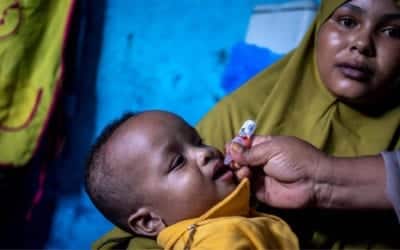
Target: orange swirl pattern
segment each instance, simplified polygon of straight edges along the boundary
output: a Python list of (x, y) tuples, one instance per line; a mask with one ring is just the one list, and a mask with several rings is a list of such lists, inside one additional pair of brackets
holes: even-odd
[(29, 126), (29, 125), (36, 113), (40, 103), (42, 96), (43, 90), (44, 89), (40, 88), (36, 96), (34, 105), (29, 115), (25, 121), (21, 124), (13, 127), (0, 124), (0, 131), (14, 132), (17, 131), (24, 129)]

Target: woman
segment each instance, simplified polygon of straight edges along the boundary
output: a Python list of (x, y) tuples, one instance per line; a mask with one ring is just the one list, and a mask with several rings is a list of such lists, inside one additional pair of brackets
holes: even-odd
[[(241, 88), (221, 101), (198, 125), (198, 129), (206, 144), (214, 145), (222, 149), (235, 135), (243, 122), (249, 118), (257, 120), (258, 127), (256, 133), (262, 135), (290, 135), (303, 139), (328, 154), (340, 157), (377, 154), (385, 150), (393, 150), (400, 147), (399, 127), (400, 119), (400, 109), (395, 95), (399, 89), (400, 53), (400, 37), (399, 9), (400, 1), (386, 0), (355, 0), (351, 1), (337, 0), (324, 0), (316, 19), (305, 36), (298, 48), (277, 63), (255, 77)], [(276, 210), (275, 212), (287, 219), (299, 237), (303, 248), (385, 247), (400, 248), (400, 242), (391, 242), (398, 238), (399, 229), (395, 216), (391, 213), (380, 212), (366, 213), (337, 212), (316, 210), (294, 211)], [(136, 238), (130, 242), (131, 249), (150, 249), (155, 246)], [(111, 236), (98, 242), (106, 249), (110, 249), (105, 242), (112, 246)], [(115, 238), (119, 239), (120, 232), (114, 231)]]
[[(383, 151), (391, 151), (400, 148), (399, 126), (400, 122), (399, 93), (400, 75), (400, 1), (353, 0), (355, 1), (324, 1), (314, 23), (297, 49), (273, 66), (252, 79), (247, 84), (217, 105), (199, 124), (198, 128), (206, 143), (222, 148), (235, 134), (244, 120), (251, 118), (257, 120), (258, 127), (256, 133), (262, 135), (278, 135), (295, 136), (308, 142), (324, 152), (337, 157), (343, 157), (365, 155), (376, 155)], [(289, 221), (301, 239), (302, 246), (307, 248), (358, 247), (365, 248), (382, 247), (400, 248), (400, 242), (394, 242), (400, 230), (393, 212), (384, 210), (350, 212), (344, 210), (353, 209), (338, 203), (339, 211), (325, 210), (307, 210), (298, 212), (277, 211)], [(337, 164), (332, 167), (333, 171), (341, 171), (350, 178), (354, 168)], [(375, 164), (383, 161), (372, 157), (360, 161)], [(257, 196), (275, 206), (266, 197)], [(381, 204), (382, 208), (389, 205), (387, 200)], [(361, 194), (352, 200), (363, 199)], [(300, 196), (292, 196), (292, 201)], [(382, 197), (378, 192), (375, 197)], [(363, 189), (367, 192), (374, 189)]]

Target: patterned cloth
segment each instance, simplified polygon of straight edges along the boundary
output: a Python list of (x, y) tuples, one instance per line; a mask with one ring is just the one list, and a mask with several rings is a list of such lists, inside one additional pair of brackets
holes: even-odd
[(68, 22), (72, 12), (73, 0), (52, 1), (36, 0), (27, 0), (23, 1), (13, 0), (0, 0), (0, 150), (0, 165), (13, 166), (17, 167), (25, 165), (32, 157), (36, 150), (53, 108), (60, 87), (63, 73), (62, 54), (65, 42)]

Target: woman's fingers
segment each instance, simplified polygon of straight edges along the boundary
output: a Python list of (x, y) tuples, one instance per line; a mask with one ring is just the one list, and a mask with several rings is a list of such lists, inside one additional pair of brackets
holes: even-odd
[(230, 152), (232, 157), (234, 161), (241, 165), (247, 165), (251, 167), (264, 165), (268, 163), (268, 161), (276, 155), (276, 154), (280, 152), (276, 150), (272, 143), (273, 141), (272, 137), (266, 137), (262, 138), (260, 137), (256, 137), (251, 148), (246, 148), (236, 143), (232, 143), (230, 147)]
[(242, 180), (244, 178), (251, 178), (251, 173), (250, 169), (246, 166), (242, 166), (242, 167), (235, 171), (235, 174), (238, 179), (238, 180)]

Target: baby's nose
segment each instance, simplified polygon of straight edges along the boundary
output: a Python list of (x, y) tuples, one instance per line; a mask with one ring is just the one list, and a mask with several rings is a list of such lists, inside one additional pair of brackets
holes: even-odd
[(201, 166), (207, 165), (212, 159), (216, 157), (215, 151), (209, 148), (203, 148), (198, 150), (197, 158), (198, 162), (198, 165)]

